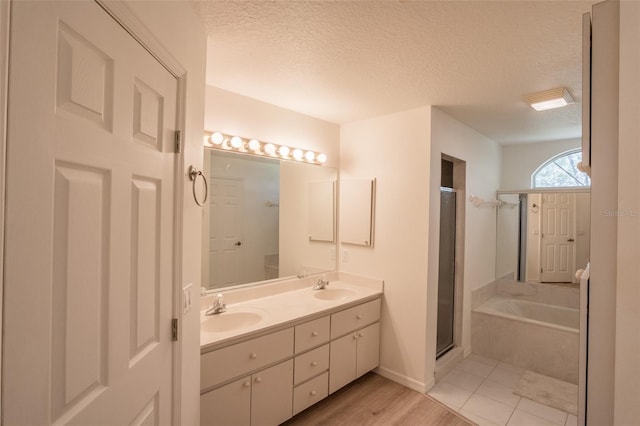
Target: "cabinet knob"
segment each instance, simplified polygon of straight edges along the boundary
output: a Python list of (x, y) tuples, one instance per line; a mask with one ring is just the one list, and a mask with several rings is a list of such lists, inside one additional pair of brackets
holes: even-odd
[(360, 338), (364, 337), (364, 335), (361, 331), (359, 334), (358, 332), (358, 337)]
[(359, 314), (356, 316), (356, 320), (357, 318), (358, 320), (363, 318), (363, 315)]
[(314, 331), (310, 334), (314, 337), (316, 337), (320, 334), (316, 331)]
[(314, 367), (318, 365), (318, 362), (317, 361), (313, 361), (309, 364), (313, 367)]
[(311, 390), (313, 391), (310, 391), (310, 396), (316, 396), (317, 392), (315, 390)]
[(247, 381), (243, 383), (243, 387), (248, 388), (250, 385), (250, 383), (251, 382)]
[(250, 356), (251, 359), (255, 359), (257, 358), (257, 354), (255, 353), (251, 353)]
[(260, 383), (262, 382), (262, 378), (260, 377), (256, 377), (255, 380), (256, 383)]

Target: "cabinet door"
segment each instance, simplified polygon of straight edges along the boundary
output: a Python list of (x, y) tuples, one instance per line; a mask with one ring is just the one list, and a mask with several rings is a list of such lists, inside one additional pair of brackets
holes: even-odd
[(380, 330), (380, 323), (376, 323), (365, 328), (357, 333), (357, 343), (356, 372), (356, 377), (360, 377), (371, 370), (375, 368), (379, 365)]
[(252, 377), (251, 425), (256, 426), (260, 426), (277, 425), (292, 417), (293, 391), (293, 359), (256, 373)]
[(246, 377), (219, 388), (201, 395), (201, 425), (205, 426), (222, 425), (247, 426), (250, 424), (251, 400), (251, 377)]
[(333, 393), (356, 378), (356, 355), (357, 341), (356, 334), (352, 333), (335, 340), (330, 343), (330, 365), (329, 388), (329, 393)]

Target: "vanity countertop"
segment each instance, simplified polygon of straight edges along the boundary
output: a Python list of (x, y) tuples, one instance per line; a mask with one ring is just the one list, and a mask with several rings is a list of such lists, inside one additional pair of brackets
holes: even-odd
[[(288, 283), (284, 282), (275, 283), (271, 290), (263, 288), (256, 294), (254, 289), (247, 289), (244, 295), (241, 291), (222, 291), (227, 305), (226, 312), (207, 316), (203, 313), (211, 303), (215, 295), (202, 299), (200, 315), (201, 325), (200, 341), (202, 353), (243, 340), (292, 325), (292, 324), (326, 315), (360, 303), (380, 297), (383, 292), (383, 281), (341, 273), (337, 280), (330, 279), (330, 284), (325, 290), (312, 290), (313, 284), (317, 278)], [(227, 329), (224, 323), (237, 321), (243, 325)]]

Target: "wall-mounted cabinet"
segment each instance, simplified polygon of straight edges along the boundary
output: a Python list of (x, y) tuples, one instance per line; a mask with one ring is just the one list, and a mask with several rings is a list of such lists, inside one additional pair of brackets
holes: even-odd
[(368, 246), (373, 246), (374, 232), (375, 195), (376, 181), (367, 179), (348, 179), (340, 181), (340, 235), (341, 243)]

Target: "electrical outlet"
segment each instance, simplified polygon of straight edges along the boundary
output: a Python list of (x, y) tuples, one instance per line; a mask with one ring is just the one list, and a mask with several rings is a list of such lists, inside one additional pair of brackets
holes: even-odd
[(182, 308), (183, 314), (186, 314), (192, 307), (192, 283), (190, 283), (183, 287)]
[(333, 247), (329, 249), (329, 256), (330, 260), (335, 260), (336, 256), (336, 249), (337, 248)]
[(344, 249), (343, 250), (342, 255), (342, 259), (343, 263), (348, 263), (349, 261), (349, 254), (348, 250)]

